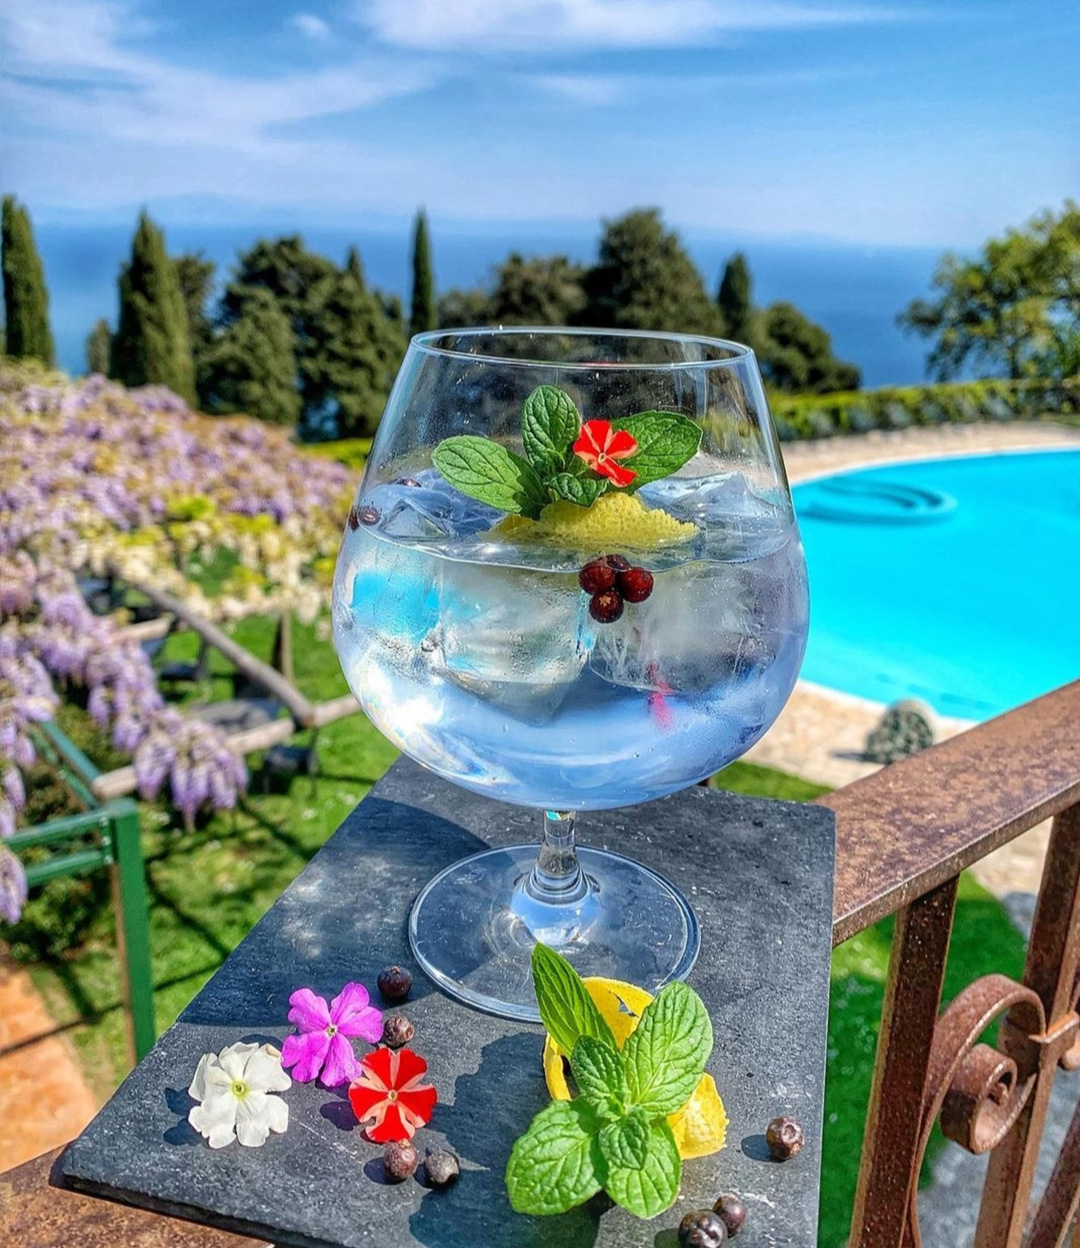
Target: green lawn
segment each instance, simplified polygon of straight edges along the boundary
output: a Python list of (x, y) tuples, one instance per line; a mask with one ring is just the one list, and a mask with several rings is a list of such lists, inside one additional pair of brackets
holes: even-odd
[[(396, 752), (359, 714), (325, 728), (320, 735), (320, 774), (314, 783), (298, 779), (290, 796), (261, 795), (257, 782), (236, 813), (217, 815), (191, 835), (178, 830), (163, 806), (141, 805), (147, 860), (158, 1028), (165, 1028), (392, 761)], [(890, 942), (891, 919), (843, 944), (833, 956), (820, 1248), (841, 1248), (847, 1234)], [(73, 1024), (71, 1031), (95, 1088), (106, 1095), (122, 1077), (126, 1062), (114, 950), (108, 916), (104, 916), (81, 951), (32, 970), (56, 1020)], [(946, 988), (950, 996), (971, 980), (991, 970), (1017, 975), (1023, 964), (1023, 943), (1000, 904), (966, 876), (962, 882)], [(321, 700), (346, 691), (331, 645), (308, 627), (294, 629), (296, 678), (307, 695)], [(761, 766), (737, 762), (720, 773), (714, 782), (735, 792), (807, 801), (824, 791), (821, 787)], [(265, 620), (254, 618), (234, 628), (236, 638), (268, 659), (273, 627)], [(63, 725), (91, 755), (101, 756), (101, 745), (82, 716), (67, 712)], [(228, 697), (227, 664), (215, 654), (212, 683), (203, 693)], [(169, 640), (170, 657), (194, 657), (195, 638), (181, 635)]]

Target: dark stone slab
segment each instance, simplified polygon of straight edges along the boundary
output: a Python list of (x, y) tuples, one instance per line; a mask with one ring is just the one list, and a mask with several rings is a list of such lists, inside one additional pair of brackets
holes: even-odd
[[(380, 1148), (365, 1141), (342, 1091), (295, 1084), (287, 1093), (291, 1128), (259, 1149), (210, 1150), (186, 1121), (188, 1084), (200, 1055), (241, 1039), (280, 1042), (287, 1033), (287, 997), (302, 984), (330, 997), (350, 978), (373, 985), (378, 970), (392, 961), (411, 965), (404, 928), (410, 900), (437, 870), (472, 851), (534, 839), (537, 815), (467, 794), (403, 760), (379, 783), (241, 944), (62, 1159), (65, 1179), (80, 1189), (286, 1244), (448, 1248), (675, 1248), (674, 1230), (682, 1214), (734, 1189), (743, 1195), (751, 1214), (738, 1242), (745, 1248), (812, 1248), (816, 1241), (833, 880), (833, 815), (822, 808), (742, 798), (697, 788), (634, 810), (589, 814), (580, 821), (585, 842), (625, 853), (661, 870), (690, 896), (703, 926), (702, 953), (690, 979), (710, 1010), (717, 1040), (710, 1064), (731, 1120), (726, 1150), (685, 1164), (683, 1190), (675, 1207), (652, 1222), (640, 1222), (600, 1197), (559, 1218), (528, 1218), (510, 1211), (502, 1175), (512, 1142), (547, 1100), (540, 1067), (542, 1030), (477, 1013), (444, 997), (418, 973), (407, 1010), (441, 1099), (420, 1144), (448, 1143), (462, 1158), (464, 1174), (456, 1187), (437, 1193), (412, 1180), (396, 1187), (378, 1183)], [(768, 1119), (782, 1112), (798, 1116), (807, 1131), (807, 1148), (788, 1164), (768, 1160), (762, 1135)]]

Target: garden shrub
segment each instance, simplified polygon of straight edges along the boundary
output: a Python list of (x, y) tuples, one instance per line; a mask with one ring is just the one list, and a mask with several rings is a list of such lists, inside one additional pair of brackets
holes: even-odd
[[(5, 931), (5, 940), (17, 961), (26, 962), (59, 958), (84, 941), (95, 921), (109, 905), (110, 883), (107, 870), (96, 870), (84, 876), (54, 879), (35, 889), (24, 907), (20, 921)], [(56, 769), (46, 763), (38, 763), (24, 772), (27, 801), (19, 816), (19, 827), (23, 829), (83, 811), (84, 807)], [(58, 851), (44, 847), (31, 847), (18, 851), (25, 867), (46, 860)], [(92, 846), (94, 836), (92, 831), (85, 839), (66, 843), (60, 853)]]
[(901, 430), (910, 427), (913, 422), (913, 416), (902, 401), (894, 399), (885, 406), (883, 414), (885, 428), (896, 430)]
[(809, 425), (811, 438), (825, 438), (833, 436), (837, 431), (836, 421), (826, 412), (821, 410), (815, 410), (810, 412), (807, 419)]
[(877, 426), (877, 422), (874, 416), (864, 406), (854, 405), (848, 410), (847, 417), (849, 430), (854, 433), (865, 433), (874, 430)]
[(825, 437), (837, 433), (864, 433), (873, 428), (904, 429), (916, 424), (934, 426), (947, 422), (966, 423), (980, 421), (1034, 420), (1049, 415), (1070, 415), (1080, 411), (1080, 376), (1066, 379), (989, 380), (808, 395), (770, 395), (771, 406), (783, 441)]

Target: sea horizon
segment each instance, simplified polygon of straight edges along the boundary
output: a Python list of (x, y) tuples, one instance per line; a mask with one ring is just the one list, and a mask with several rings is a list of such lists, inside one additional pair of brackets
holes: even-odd
[[(927, 342), (904, 333), (895, 317), (913, 299), (926, 294), (941, 248), (884, 245), (875, 247), (809, 238), (775, 239), (682, 233), (683, 240), (712, 293), (716, 290), (724, 262), (738, 249), (746, 254), (754, 281), (755, 304), (789, 300), (830, 333), (836, 355), (859, 366), (864, 386), (919, 384), (926, 380)], [(59, 366), (71, 373), (85, 372), (85, 339), (99, 317), (116, 326), (117, 274), (130, 249), (133, 224), (61, 222), (39, 224), (36, 233), (46, 277)], [(393, 225), (351, 227), (294, 221), (251, 223), (165, 223), (169, 254), (197, 251), (216, 263), (219, 289), (227, 280), (238, 253), (259, 239), (300, 232), (309, 247), (342, 264), (349, 245), (358, 247), (369, 284), (406, 300), (410, 278), (410, 228)], [(529, 256), (563, 253), (584, 264), (594, 260), (600, 229), (597, 224), (454, 225), (442, 230), (432, 223), (432, 248), (437, 291), (483, 283), (512, 250)]]

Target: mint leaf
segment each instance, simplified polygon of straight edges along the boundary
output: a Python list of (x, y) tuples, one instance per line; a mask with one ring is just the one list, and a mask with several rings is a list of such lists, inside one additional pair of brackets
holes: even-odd
[(609, 1026), (590, 997), (579, 975), (565, 958), (538, 942), (533, 951), (531, 963), (537, 1001), (543, 1025), (564, 1054), (571, 1056), (582, 1036), (592, 1036), (615, 1051), (617, 1046)]
[(626, 1066), (632, 1104), (645, 1110), (651, 1115), (667, 1115), (679, 1109), (688, 1101), (699, 1081), (713, 1044), (711, 1021), (699, 996), (683, 982), (674, 982), (664, 987), (643, 1012), (640, 1022), (625, 1042), (622, 1053)]
[(636, 478), (627, 488), (631, 493), (645, 484), (665, 477), (675, 472), (692, 458), (699, 448), (702, 437), (702, 429), (691, 420), (676, 413), (648, 411), (611, 421), (612, 428), (625, 430), (633, 436), (639, 445), (635, 454), (621, 461), (622, 466), (635, 472)]
[(577, 437), (581, 426), (580, 416), (574, 402), (568, 394), (554, 386), (542, 385), (533, 390), (523, 405), (521, 428), (524, 447), (529, 460), (542, 477), (549, 477), (563, 467), (571, 446)]
[[(601, 1148), (605, 1139), (613, 1156), (633, 1158), (642, 1155), (642, 1165), (624, 1165), (607, 1163), (606, 1191), (617, 1203), (640, 1218), (650, 1218), (665, 1210), (675, 1201), (680, 1186), (682, 1165), (680, 1155), (670, 1125), (662, 1117), (647, 1127), (642, 1152), (638, 1152), (639, 1138), (638, 1127), (624, 1127), (616, 1142), (615, 1132), (606, 1137), (601, 1133)], [(639, 1115), (633, 1115), (614, 1127), (637, 1122)]]
[(607, 489), (609, 484), (607, 480), (584, 478), (568, 471), (559, 473), (549, 479), (547, 484), (550, 491), (556, 498), (565, 500), (582, 507), (591, 506)]
[(456, 438), (445, 438), (431, 454), (432, 462), (456, 490), (502, 511), (517, 512), (536, 520), (547, 501), (547, 493), (540, 479), (524, 459), (489, 438), (480, 438), (465, 434)]
[(629, 1088), (623, 1059), (616, 1049), (589, 1035), (583, 1035), (573, 1049), (570, 1061), (574, 1078), (581, 1093), (603, 1115), (623, 1115), (629, 1096)]
[(638, 1110), (628, 1116), (623, 1117), (602, 1127), (597, 1137), (600, 1152), (607, 1169), (640, 1169), (647, 1163), (650, 1122), (644, 1111)]
[(519, 1213), (545, 1215), (563, 1212), (583, 1202), (600, 1189), (602, 1184), (597, 1165), (598, 1151), (594, 1135), (595, 1122), (589, 1108), (579, 1100), (553, 1102), (535, 1116), (527, 1132), (516, 1140), (507, 1165), (505, 1180), (511, 1205)]

